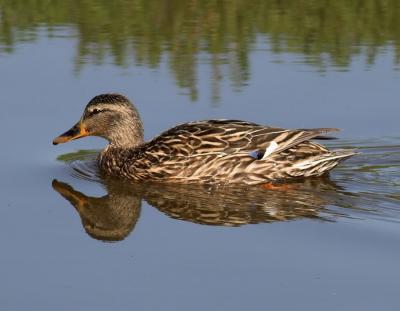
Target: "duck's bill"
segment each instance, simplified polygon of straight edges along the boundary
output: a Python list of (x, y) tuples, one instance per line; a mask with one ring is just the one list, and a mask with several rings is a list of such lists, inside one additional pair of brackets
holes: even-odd
[(81, 123), (76, 123), (78, 124), (74, 125), (71, 129), (57, 137), (53, 140), (53, 145), (57, 145), (57, 144), (69, 142), (69, 141), (81, 138), (89, 135), (89, 133), (86, 129)]

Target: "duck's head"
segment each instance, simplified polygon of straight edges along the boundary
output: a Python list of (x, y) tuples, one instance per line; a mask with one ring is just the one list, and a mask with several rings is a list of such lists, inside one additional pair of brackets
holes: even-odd
[(87, 136), (98, 136), (107, 139), (111, 145), (124, 148), (128, 148), (137, 146), (143, 143), (143, 128), (138, 111), (125, 96), (118, 94), (101, 94), (90, 100), (85, 109), (81, 118), (71, 129), (57, 137), (53, 140), (53, 144), (56, 145)]

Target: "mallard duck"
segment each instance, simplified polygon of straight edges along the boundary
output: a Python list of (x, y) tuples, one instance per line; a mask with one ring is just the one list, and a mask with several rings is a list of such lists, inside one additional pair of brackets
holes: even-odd
[(267, 126), (238, 120), (208, 120), (185, 123), (168, 130), (148, 142), (144, 142), (143, 127), (138, 111), (125, 96), (118, 94), (103, 94), (95, 97), (89, 101), (79, 121), (69, 130), (54, 139), (54, 145), (87, 136), (99, 136), (108, 140), (109, 145), (99, 153), (98, 162), (101, 172), (105, 174), (137, 181), (150, 181), (176, 183), (202, 183), (225, 184), (233, 183), (260, 184), (289, 180), (302, 177), (321, 176), (336, 166), (342, 161), (356, 154), (353, 150), (336, 150), (330, 151), (323, 146), (310, 140), (323, 137), (327, 132), (338, 131), (334, 128), (296, 129), (292, 130)]

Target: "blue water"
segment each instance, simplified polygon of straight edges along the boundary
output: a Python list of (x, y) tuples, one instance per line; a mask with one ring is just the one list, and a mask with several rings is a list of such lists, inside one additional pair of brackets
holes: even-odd
[[(108, 57), (101, 65), (88, 63), (78, 70), (74, 67), (77, 40), (68, 28), (60, 28), (54, 38), (48, 38), (45, 30), (39, 31), (36, 42), (19, 43), (13, 54), (0, 54), (1, 115), (2, 145), (0, 154), (1, 176), (0, 233), (0, 309), (81, 310), (184, 310), (302, 309), (315, 310), (397, 310), (400, 291), (399, 247), (400, 237), (400, 174), (399, 72), (393, 64), (394, 53), (390, 45), (380, 53), (374, 65), (366, 65), (366, 55), (355, 56), (346, 71), (330, 67), (323, 73), (305, 63), (302, 55), (271, 52), (268, 41), (260, 39), (250, 57), (251, 76), (245, 86), (237, 87), (223, 75), (216, 101), (208, 54), (200, 54), (197, 80), (198, 98), (192, 101), (186, 92), (175, 85), (166, 59), (156, 68), (132, 65), (117, 68)], [(338, 127), (344, 129), (337, 140), (329, 143), (331, 147), (358, 147), (363, 154), (348, 161), (332, 173), (330, 179), (336, 186), (328, 189), (307, 188), (302, 192), (311, 195), (298, 198), (301, 204), (309, 204), (317, 217), (302, 217), (230, 227), (199, 224), (188, 216), (176, 217), (142, 200), (138, 219), (131, 232), (120, 241), (111, 243), (95, 239), (86, 233), (79, 215), (72, 205), (52, 188), (53, 178), (67, 184), (88, 197), (100, 197), (107, 194), (103, 181), (97, 179), (87, 156), (67, 162), (56, 160), (59, 156), (79, 150), (100, 149), (106, 145), (102, 139), (89, 138), (55, 147), (51, 143), (52, 139), (78, 121), (86, 102), (97, 93), (122, 92), (134, 101), (143, 119), (147, 140), (175, 124), (197, 119), (234, 118), (291, 128)], [(267, 206), (265, 212), (273, 215), (279, 214), (281, 205)], [(236, 209), (244, 204), (228, 197)], [(279, 194), (280, 201), (286, 194)]]

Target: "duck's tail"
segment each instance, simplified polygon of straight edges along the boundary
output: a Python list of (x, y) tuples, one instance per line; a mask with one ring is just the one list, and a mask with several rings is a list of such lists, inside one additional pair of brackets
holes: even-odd
[(300, 175), (305, 177), (314, 176), (320, 176), (329, 171), (335, 167), (340, 163), (345, 160), (360, 153), (354, 150), (344, 149), (339, 149), (337, 150), (332, 150), (331, 152), (317, 156), (308, 158), (304, 160), (293, 165), (292, 169), (296, 169), (294, 170), (297, 171), (296, 175)]

